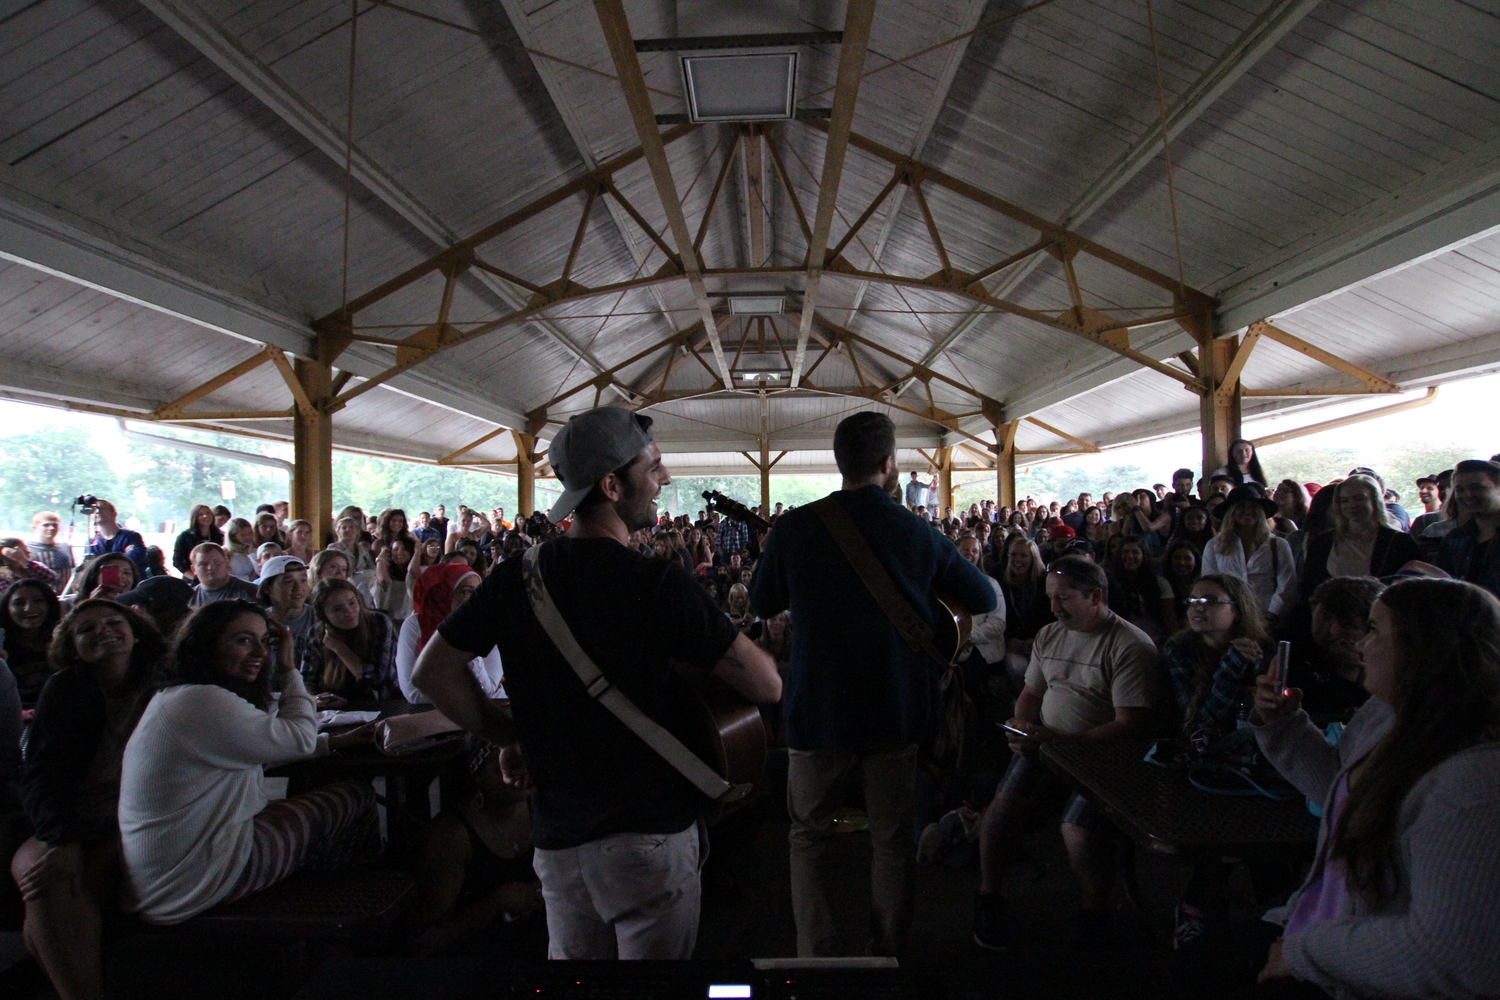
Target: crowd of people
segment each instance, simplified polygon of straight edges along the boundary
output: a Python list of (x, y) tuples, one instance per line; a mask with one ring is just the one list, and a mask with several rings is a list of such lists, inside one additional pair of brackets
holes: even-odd
[[(761, 703), (773, 745), (787, 752), (793, 895), (799, 955), (830, 955), (834, 945), (822, 859), (844, 777), (860, 769), (871, 826), (875, 951), (897, 954), (911, 922), (914, 865), (966, 844), (980, 859), (973, 938), (984, 949), (1005, 950), (1014, 921), (1002, 889), (1036, 816), (1054, 816), (1081, 887), (1080, 943), (1108, 940), (1116, 834), (1094, 805), (1038, 763), (1042, 743), (1164, 735), (1198, 748), (1247, 731), (1286, 779), (1324, 809), (1310, 876), (1271, 925), (1229, 928), (1208, 865), (1175, 912), (1175, 945), (1258, 951), (1252, 971), (1285, 996), (1476, 997), (1500, 993), (1489, 907), (1500, 892), (1500, 543), (1500, 455), (1418, 479), (1416, 516), (1371, 468), (1322, 484), (1267, 480), (1252, 442), (1239, 440), (1209, 476), (1179, 468), (1167, 483), (1057, 502), (944, 506), (914, 471), (902, 485), (884, 424), (869, 419), (833, 443), (844, 481), (840, 502), (903, 593), (924, 597), (936, 580), (974, 611), (972, 633), (946, 670), (933, 673), (876, 597), (856, 615), (870, 582), (841, 557), (824, 508), (752, 510), (750, 517), (655, 510), (665, 473), (650, 443), (649, 421), (610, 431), (633, 447), (584, 478), (554, 461), (573, 505), (510, 520), (502, 508), (369, 513), (347, 506), (323, 526), (292, 518), (284, 501), (240, 518), (223, 505), (194, 505), (168, 559), (98, 499), (80, 564), (50, 511), (35, 515), (32, 539), (0, 538), (0, 848), (13, 876), (0, 902), (23, 907), (25, 941), (63, 998), (102, 996), (101, 927), (117, 905), (151, 923), (175, 924), (312, 867), (354, 864), (381, 851), (370, 785), (343, 781), (273, 802), (263, 769), (370, 740), (369, 728), (320, 735), (318, 710), (399, 698), (437, 706), (471, 733), (470, 798), (430, 827), (412, 939), (419, 951), (442, 951), (494, 924), (544, 913), (553, 957), (626, 957), (626, 923), (582, 907), (565, 871), (584, 849), (618, 836), (665, 835), (674, 873), (698, 870), (695, 793), (622, 729), (600, 738), (613, 764), (589, 795), (559, 795), (581, 763), (569, 728), (587, 698), (563, 665), (549, 677), (535, 667), (552, 656), (523, 593), (529, 551), (559, 552), (544, 569), (563, 609), (589, 607), (597, 619), (574, 630), (620, 655), (625, 676), (651, 677), (654, 635), (638, 654), (613, 639), (654, 623), (692, 635), (671, 649)], [(691, 954), (697, 896), (673, 918), (637, 927), (643, 957)], [(636, 596), (621, 617), (590, 595), (603, 584)], [(1264, 678), (1281, 639), (1293, 653), (1281, 685)], [(514, 722), (488, 707), (509, 696), (518, 704)], [(1337, 747), (1322, 735), (1329, 722), (1345, 727)]]

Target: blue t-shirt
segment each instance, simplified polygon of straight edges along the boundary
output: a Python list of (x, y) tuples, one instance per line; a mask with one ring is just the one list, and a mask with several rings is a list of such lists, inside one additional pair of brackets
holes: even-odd
[[(792, 615), (792, 654), (783, 689), (788, 748), (796, 750), (889, 747), (920, 743), (934, 733), (941, 706), (936, 666), (910, 649), (862, 582), (815, 511), (804, 507), (784, 513), (768, 536), (750, 588), (752, 608), (763, 618), (790, 608)], [(859, 529), (904, 597), (936, 624), (937, 618), (928, 596), (935, 590), (950, 595), (975, 614), (995, 609), (995, 593), (981, 570), (964, 560), (950, 540), (897, 503), (878, 486), (832, 493)]]

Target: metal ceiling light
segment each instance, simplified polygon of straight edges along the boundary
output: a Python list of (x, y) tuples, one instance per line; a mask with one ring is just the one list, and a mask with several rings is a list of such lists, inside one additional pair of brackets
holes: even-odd
[(747, 384), (775, 386), (789, 384), (791, 373), (790, 369), (782, 368), (780, 369), (740, 369), (732, 372), (732, 379), (737, 384)]
[(729, 301), (731, 315), (781, 315), (784, 311), (784, 299), (780, 296), (730, 296)]
[(791, 119), (795, 113), (795, 88), (798, 58), (796, 49), (777, 51), (756, 50), (740, 52), (684, 55), (680, 59), (690, 122), (758, 121)]

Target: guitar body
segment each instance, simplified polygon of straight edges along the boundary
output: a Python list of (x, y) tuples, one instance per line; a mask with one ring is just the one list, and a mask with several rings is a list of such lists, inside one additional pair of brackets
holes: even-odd
[(937, 621), (934, 628), (933, 646), (951, 662), (968, 641), (972, 631), (973, 621), (972, 616), (956, 599), (935, 593), (931, 598)]
[[(767, 734), (759, 708), (745, 699), (719, 679), (703, 671), (679, 666), (677, 670), (690, 693), (687, 730), (674, 733), (684, 744), (727, 781), (735, 785), (758, 786), (763, 777), (768, 746)], [(716, 823), (743, 806), (754, 797), (753, 791), (731, 801), (710, 803), (703, 816), (708, 823)]]

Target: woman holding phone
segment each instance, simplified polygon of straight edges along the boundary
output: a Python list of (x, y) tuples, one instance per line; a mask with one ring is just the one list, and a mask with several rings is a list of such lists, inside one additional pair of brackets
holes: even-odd
[(1500, 901), (1500, 681), (1500, 602), (1479, 587), (1452, 580), (1408, 579), (1387, 588), (1372, 607), (1369, 632), (1358, 643), (1370, 699), (1352, 718), (1337, 746), (1330, 745), (1301, 708), (1302, 692), (1260, 678), (1252, 719), (1262, 751), (1292, 784), (1324, 807), (1314, 865), (1301, 889), (1260, 927), (1266, 951), (1259, 977), (1264, 996), (1420, 998), (1434, 1000), (1500, 997), (1500, 922), (1493, 918)]

